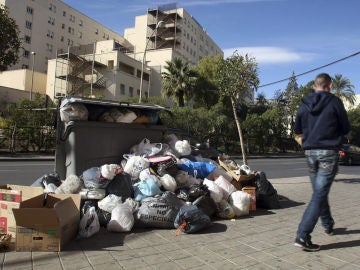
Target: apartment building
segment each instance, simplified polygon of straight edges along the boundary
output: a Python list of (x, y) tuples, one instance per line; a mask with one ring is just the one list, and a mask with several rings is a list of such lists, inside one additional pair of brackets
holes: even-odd
[[(156, 96), (160, 95), (161, 85), (161, 73), (167, 61), (171, 61), (175, 57), (180, 57), (191, 64), (195, 64), (202, 58), (208, 55), (223, 55), (222, 51), (207, 33), (205, 29), (186, 11), (175, 4), (163, 5), (147, 10), (146, 14), (135, 17), (135, 27), (125, 29), (125, 38), (59, 0), (0, 0), (0, 3), (9, 7), (9, 15), (15, 19), (18, 24), (23, 45), (19, 63), (11, 67), (11, 70), (23, 69), (27, 81), (30, 77), (28, 71), (34, 68), (35, 72), (47, 73), (46, 92), (50, 98), (73, 94), (97, 96), (115, 100), (120, 100), (132, 96)], [(30, 86), (35, 90), (39, 88), (37, 77)], [(28, 81), (22, 85), (29, 86)]]
[[(131, 97), (135, 97), (140, 95), (139, 89), (142, 64), (138, 61), (124, 53), (124, 47), (114, 40), (105, 40), (89, 44), (71, 47), (67, 50), (59, 51), (57, 57), (48, 61), (47, 86), (47, 95), (51, 97), (57, 97), (69, 95), (76, 96), (85, 96), (119, 101)], [(148, 96), (150, 92), (150, 75), (147, 73), (143, 73), (143, 96)], [(158, 95), (161, 93), (152, 93), (152, 95)]]
[(125, 47), (132, 48), (132, 45), (117, 33), (104, 26), (68, 5), (59, 0), (0, 0), (0, 4), (5, 5), (9, 8), (9, 16), (15, 19), (20, 31), (20, 37), (22, 41), (22, 46), (20, 59), (18, 63), (10, 68), (11, 70), (20, 69), (32, 69), (33, 59), (34, 61), (34, 70), (40, 72), (46, 73), (49, 59), (56, 58), (56, 51), (60, 49), (66, 50), (70, 46), (78, 46), (82, 44), (88, 44), (97, 41), (114, 39)]
[(184, 61), (194, 65), (202, 58), (209, 55), (219, 55), (223, 56), (223, 52), (217, 44), (212, 39), (201, 25), (184, 8), (180, 8), (174, 3), (159, 6), (149, 9), (146, 14), (135, 17), (135, 27), (125, 29), (124, 34), (125, 39), (134, 45), (133, 57), (140, 61), (144, 61), (146, 66), (155, 67), (159, 72), (152, 75), (152, 85), (156, 88), (161, 88), (161, 79), (160, 75), (167, 61), (170, 61), (176, 57), (181, 57)]

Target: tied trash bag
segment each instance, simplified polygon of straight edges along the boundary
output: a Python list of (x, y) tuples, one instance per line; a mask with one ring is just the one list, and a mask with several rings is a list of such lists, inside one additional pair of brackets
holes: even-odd
[(112, 210), (111, 215), (111, 219), (108, 224), (107, 226), (107, 230), (111, 232), (130, 232), (134, 224), (134, 218), (132, 210), (130, 206), (124, 203), (125, 204), (120, 204), (118, 205)]
[(260, 171), (256, 174), (255, 178), (256, 192), (256, 201), (257, 207), (267, 209), (276, 209), (280, 208), (280, 204), (278, 196), (277, 191), (273, 186), (268, 180), (264, 172)]
[(133, 146), (130, 150), (134, 155), (137, 155), (145, 157), (154, 156), (158, 154), (158, 153), (162, 151), (163, 145), (162, 143), (151, 143), (149, 139), (145, 138), (138, 144)]
[(209, 191), (207, 186), (203, 184), (195, 184), (191, 186), (188, 191), (188, 201), (192, 202), (196, 200), (199, 197), (203, 195), (210, 196), (210, 191)]
[(177, 236), (182, 230), (182, 232), (187, 233), (195, 233), (205, 228), (210, 226), (212, 223), (210, 217), (203, 212), (203, 210), (202, 210), (195, 205), (185, 205), (180, 208), (180, 209), (175, 219), (174, 225), (177, 230)]
[(81, 120), (85, 121), (88, 120), (88, 111), (85, 105), (80, 103), (73, 103), (71, 104), (65, 104), (67, 105), (60, 104), (62, 105), (60, 109), (60, 117), (61, 121), (68, 123), (68, 122), (73, 121)]
[(103, 198), (103, 199), (98, 201), (98, 207), (103, 210), (111, 213), (114, 208), (122, 203), (122, 198), (114, 194), (110, 194)]
[(229, 202), (234, 211), (236, 216), (238, 217), (242, 216), (250, 214), (249, 213), (250, 204), (251, 200), (251, 196), (247, 193), (243, 191), (235, 191), (230, 195)]
[(214, 182), (222, 189), (223, 193), (223, 198), (224, 200), (228, 200), (229, 196), (234, 192), (236, 191), (236, 189), (224, 176), (220, 175), (218, 178), (216, 178)]
[(174, 222), (177, 214), (182, 204), (182, 202), (177, 198), (168, 199), (162, 196), (158, 196), (154, 197), (150, 197), (143, 200), (140, 207), (136, 212), (135, 216), (136, 222), (136, 226), (141, 227), (166, 228), (174, 228)]
[(79, 226), (78, 238), (88, 238), (100, 231), (100, 225), (96, 211), (95, 207), (91, 206), (86, 212), (83, 216), (80, 221)]
[(215, 203), (219, 203), (223, 198), (223, 192), (221, 188), (214, 182), (206, 178), (205, 178), (203, 182), (203, 184), (207, 186), (209, 191), (210, 191), (210, 196), (214, 201)]
[(107, 179), (101, 175), (101, 171), (100, 167), (93, 167), (84, 171), (80, 177), (80, 179), (82, 179), (86, 188), (92, 189), (95, 188), (101, 188), (105, 189), (108, 184), (109, 184), (111, 180), (109, 179)]
[(187, 161), (182, 164), (178, 165), (178, 169), (188, 172), (188, 174), (196, 178), (200, 178), (203, 179), (205, 178), (212, 172), (216, 169), (216, 166), (210, 163), (206, 162), (199, 162)]
[(131, 179), (133, 182), (137, 182), (139, 178), (140, 172), (147, 168), (149, 168), (150, 162), (149, 164), (149, 160), (143, 157), (135, 155), (134, 156), (130, 156), (124, 155), (124, 158), (127, 159), (126, 163), (124, 167), (124, 172), (128, 173), (131, 177)]
[(137, 201), (141, 201), (146, 198), (149, 197), (156, 196), (154, 195), (159, 195), (162, 193), (155, 181), (152, 179), (146, 179), (148, 180), (138, 183), (134, 188), (134, 200)]
[(122, 198), (122, 201), (126, 201), (125, 200), (130, 197), (133, 198), (134, 196), (134, 189), (132, 183), (131, 176), (128, 174), (124, 172), (121, 173), (116, 175), (112, 181), (107, 185), (106, 190), (106, 195), (113, 194), (118, 196)]

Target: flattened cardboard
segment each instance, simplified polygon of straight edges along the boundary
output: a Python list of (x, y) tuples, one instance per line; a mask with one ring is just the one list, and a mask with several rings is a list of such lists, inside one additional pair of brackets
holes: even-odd
[(16, 251), (59, 251), (70, 241), (75, 238), (78, 232), (78, 227), (80, 219), (80, 205), (81, 195), (75, 194), (48, 194), (45, 202), (43, 196), (38, 196), (22, 202), (19, 209), (13, 209), (16, 222), (16, 240), (15, 247)]

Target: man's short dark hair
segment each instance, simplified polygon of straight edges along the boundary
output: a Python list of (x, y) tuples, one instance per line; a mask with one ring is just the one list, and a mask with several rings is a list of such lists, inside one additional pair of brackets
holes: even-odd
[(314, 83), (315, 86), (323, 88), (329, 86), (332, 82), (332, 78), (328, 75), (330, 74), (324, 73), (320, 73), (322, 74), (317, 75), (315, 80)]

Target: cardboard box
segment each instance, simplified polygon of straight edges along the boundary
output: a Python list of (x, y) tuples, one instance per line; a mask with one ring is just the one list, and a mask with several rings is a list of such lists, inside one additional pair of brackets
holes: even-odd
[(43, 196), (37, 196), (20, 203), (20, 208), (13, 210), (16, 222), (16, 234), (15, 251), (60, 251), (69, 242), (77, 236), (80, 217), (80, 207), (81, 195), (75, 194), (48, 194), (45, 201)]
[(13, 185), (7, 184), (9, 185), (0, 185), (0, 233), (7, 233), (12, 235), (12, 238), (15, 238), (16, 234), (16, 225), (12, 210), (15, 208), (19, 208), (20, 202), (42, 194), (44, 192), (42, 187), (33, 187), (27, 186)]

